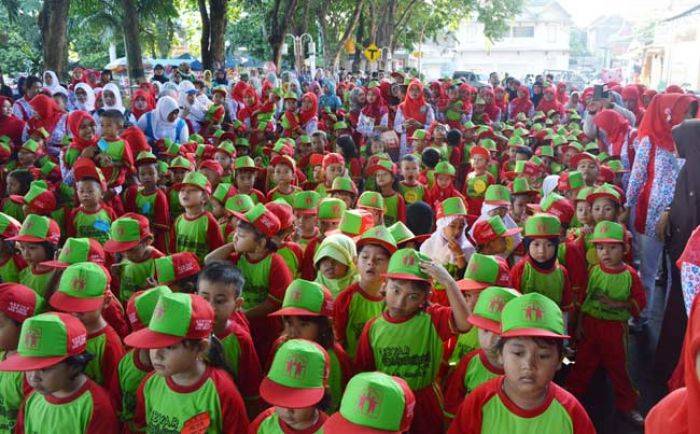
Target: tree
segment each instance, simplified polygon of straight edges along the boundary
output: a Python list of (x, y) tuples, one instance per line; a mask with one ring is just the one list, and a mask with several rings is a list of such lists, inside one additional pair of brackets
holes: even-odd
[(281, 48), (286, 34), (292, 23), (292, 18), (295, 12), (297, 5), (297, 0), (273, 0), (272, 6), (268, 11), (266, 18), (266, 26), (268, 30), (268, 41), (272, 49), (272, 59), (275, 64), (279, 68), (281, 64)]
[(197, 0), (202, 22), (201, 43), (201, 51), (202, 63), (205, 69), (217, 69), (222, 67), (225, 63), (225, 48), (224, 37), (226, 32), (227, 18), (227, 0)]
[(141, 46), (139, 38), (140, 29), (137, 8), (133, 0), (121, 0), (121, 4), (123, 8), (124, 17), (122, 21), (128, 68), (128, 75), (133, 82), (137, 82), (144, 79), (144, 71)]
[(44, 0), (42, 9), (38, 17), (39, 28), (41, 32), (44, 66), (44, 70), (52, 70), (60, 77), (64, 76), (66, 71), (68, 42), (67, 37), (68, 15), (70, 4), (70, 0)]
[(337, 67), (340, 59), (341, 50), (350, 39), (360, 19), (366, 0), (338, 0), (329, 2), (325, 1), (320, 1), (318, 10), (319, 26), (323, 35), (325, 65), (329, 67)]

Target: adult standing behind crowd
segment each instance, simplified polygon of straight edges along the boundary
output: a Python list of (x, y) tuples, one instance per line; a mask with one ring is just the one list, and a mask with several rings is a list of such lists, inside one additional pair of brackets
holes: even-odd
[(42, 83), (41, 79), (35, 76), (29, 76), (24, 82), (24, 95), (19, 99), (15, 101), (13, 108), (13, 112), (16, 117), (26, 122), (35, 114), (34, 110), (29, 103), (40, 91), (42, 87)]
[(423, 86), (419, 80), (413, 79), (408, 86), (404, 100), (398, 107), (395, 117), (393, 126), (395, 131), (401, 135), (400, 146), (400, 155), (403, 156), (413, 151), (408, 144), (408, 139), (416, 129), (429, 129), (430, 125), (435, 121), (435, 114), (433, 108), (426, 102), (423, 90)]
[(61, 110), (59, 106), (54, 99), (44, 94), (40, 94), (35, 97), (29, 102), (36, 114), (29, 119), (28, 126), (23, 138), (24, 141), (28, 140), (33, 134), (39, 134), (40, 129), (43, 129), (49, 136), (44, 140), (48, 154), (54, 157), (58, 157), (63, 139), (67, 132), (67, 126), (66, 121), (68, 114)]

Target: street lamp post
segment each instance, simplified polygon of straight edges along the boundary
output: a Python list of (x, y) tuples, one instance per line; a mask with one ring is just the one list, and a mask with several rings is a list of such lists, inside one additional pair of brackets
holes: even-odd
[(392, 68), (391, 64), (392, 60), (392, 52), (390, 47), (386, 46), (385, 46), (381, 48), (382, 53), (382, 57), (384, 61), (384, 70), (391, 72)]
[[(309, 62), (311, 64), (312, 74), (315, 72), (315, 61), (316, 47), (312, 36), (308, 33), (304, 33), (299, 36), (287, 33), (284, 37), (291, 37), (293, 41), (293, 49), (295, 70), (300, 73), (303, 65), (304, 58), (303, 39), (305, 36), (309, 38), (308, 51), (310, 57)], [(288, 45), (283, 42), (281, 49), (283, 55), (288, 55)]]

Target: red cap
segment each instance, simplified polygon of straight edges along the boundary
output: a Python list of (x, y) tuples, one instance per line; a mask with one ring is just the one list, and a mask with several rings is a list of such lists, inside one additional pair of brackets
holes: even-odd
[(36, 314), (40, 304), (40, 298), (32, 289), (24, 285), (17, 283), (0, 283), (0, 311), (13, 320), (21, 323), (26, 319)]
[(324, 155), (320, 154), (311, 154), (309, 158), (309, 165), (313, 167), (316, 166), (321, 166), (323, 163), (324, 159)]
[(53, 192), (49, 190), (44, 190), (42, 193), (32, 198), (30, 202), (27, 202), (24, 196), (18, 195), (10, 195), (10, 199), (15, 203), (28, 205), (29, 213), (43, 215), (47, 215), (56, 209), (56, 198)]
[(598, 182), (605, 183), (614, 183), (615, 177), (615, 172), (607, 166), (603, 165), (599, 166), (599, 171)]
[(485, 148), (481, 146), (473, 146), (470, 151), (470, 156), (480, 155), (489, 160), (490, 156), (490, 155), (489, 151)]
[(276, 166), (280, 164), (286, 165), (294, 171), (296, 170), (296, 164), (294, 160), (291, 156), (287, 155), (277, 155), (271, 159), (270, 164), (272, 166)]
[(101, 172), (92, 159), (81, 157), (76, 160), (73, 166), (73, 172), (76, 182), (86, 179), (91, 179), (96, 181), (100, 184), (103, 191), (107, 189), (107, 185)]
[(474, 241), (480, 246), (487, 244), (487, 243), (500, 237), (507, 237), (512, 236), (516, 234), (522, 230), (518, 227), (508, 229), (502, 234), (497, 234), (487, 220), (482, 220), (477, 222), (476, 222), (473, 228), (473, 233)]
[(577, 154), (572, 157), (569, 164), (570, 166), (571, 167), (575, 169), (581, 161), (588, 160), (592, 160), (597, 166), (598, 162), (597, 158), (593, 155), (587, 152), (582, 152)]
[(204, 168), (211, 170), (216, 173), (216, 175), (220, 177), (224, 175), (224, 170), (220, 163), (219, 162), (215, 160), (208, 159), (203, 161), (200, 164), (200, 169), (206, 169)]
[(345, 165), (345, 161), (344, 157), (340, 154), (336, 153), (330, 153), (328, 154), (327, 154), (323, 157), (322, 166), (324, 170), (330, 165), (333, 164), (338, 164)]
[(265, 203), (265, 207), (275, 215), (279, 219), (280, 223), (280, 230), (288, 229), (293, 226), (294, 222), (294, 212), (292, 207), (288, 203), (280, 201), (274, 201), (266, 204)]

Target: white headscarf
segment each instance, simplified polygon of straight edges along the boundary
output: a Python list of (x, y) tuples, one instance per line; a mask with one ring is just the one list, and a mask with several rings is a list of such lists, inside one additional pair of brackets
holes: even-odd
[(165, 96), (169, 96), (176, 100), (178, 99), (178, 84), (177, 84), (173, 82), (166, 82), (161, 88), (160, 92), (159, 93), (159, 98)]
[[(456, 258), (454, 253), (450, 250), (448, 241), (443, 233), (443, 229), (458, 218), (466, 218), (463, 216), (450, 215), (438, 219), (436, 224), (437, 228), (435, 232), (420, 246), (420, 252), (425, 254), (431, 258), (434, 262), (443, 265), (456, 263)], [(467, 239), (463, 231), (456, 240), (464, 254), (467, 261), (474, 252), (475, 248)]]
[(104, 92), (109, 91), (113, 93), (115, 98), (115, 103), (111, 106), (106, 105), (104, 102), (104, 96), (103, 98), (103, 109), (106, 110), (110, 109), (117, 110), (124, 114), (126, 108), (123, 106), (121, 94), (119, 89), (117, 85), (113, 83), (107, 83), (102, 90), (102, 94), (104, 95)]
[(52, 81), (51, 86), (44, 82), (43, 85), (44, 88), (48, 89), (51, 93), (53, 96), (53, 93), (58, 86), (60, 86), (60, 83), (57, 76), (54, 71), (48, 70), (47, 69), (42, 76), (42, 81), (46, 73), (50, 75), (52, 79)]
[(542, 197), (544, 197), (555, 190), (558, 184), (559, 175), (549, 175), (543, 180), (542, 187), (543, 193)]
[(194, 103), (189, 103), (187, 96), (187, 92), (196, 90), (195, 86), (190, 81), (186, 80), (179, 84), (179, 103), (180, 107), (187, 107), (189, 111), (188, 117), (190, 117), (197, 122), (203, 121), (208, 108), (211, 103), (207, 97), (202, 95), (196, 95)]
[[(491, 217), (490, 212), (505, 205), (495, 205), (484, 203), (482, 203), (481, 214), (472, 226), (469, 232), (472, 237), (474, 236), (474, 228), (479, 221), (487, 220)], [(518, 245), (522, 242), (522, 234), (517, 233), (510, 238), (514, 241), (511, 246), (504, 254), (498, 255), (506, 259)], [(517, 223), (513, 219), (509, 213), (502, 219), (507, 230), (518, 227)]]
[(179, 104), (175, 99), (169, 96), (164, 96), (159, 99), (153, 112), (152, 123), (153, 135), (158, 139), (166, 137), (175, 126), (177, 119), (172, 122), (168, 120), (168, 115), (174, 111), (179, 109)]
[(75, 85), (74, 94), (79, 88), (86, 92), (87, 97), (85, 103), (83, 104), (78, 101), (77, 96), (75, 99), (75, 104), (78, 109), (90, 112), (94, 111), (95, 107), (95, 94), (92, 88), (87, 84), (82, 82)]

